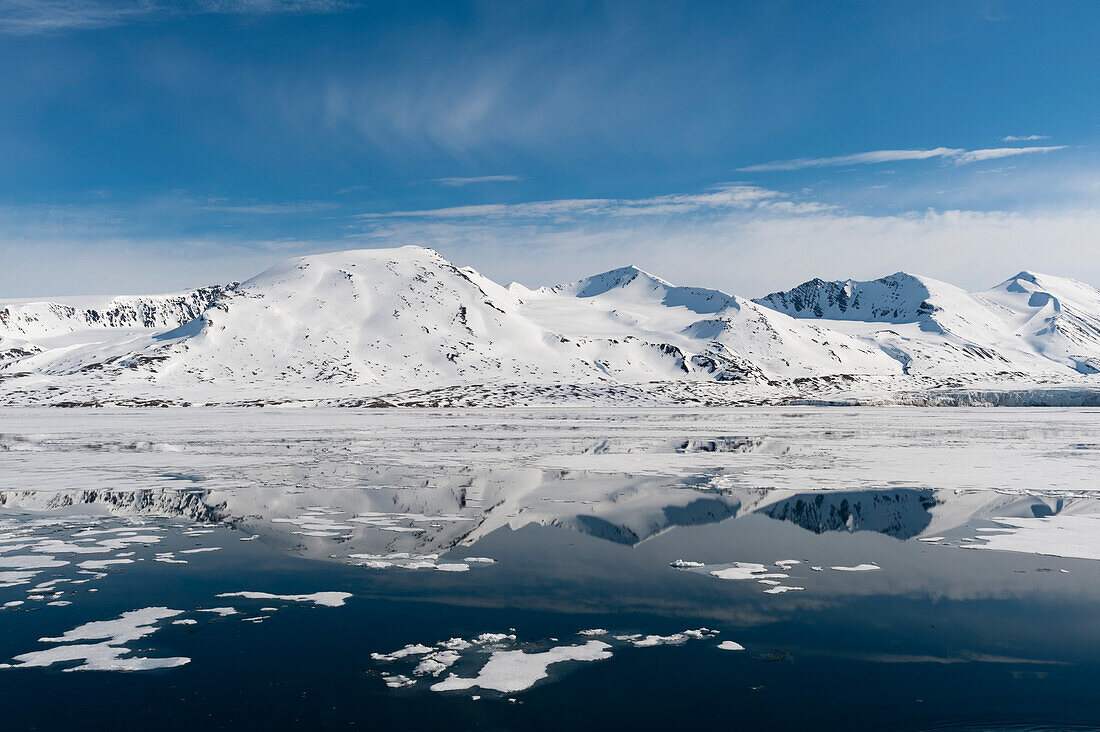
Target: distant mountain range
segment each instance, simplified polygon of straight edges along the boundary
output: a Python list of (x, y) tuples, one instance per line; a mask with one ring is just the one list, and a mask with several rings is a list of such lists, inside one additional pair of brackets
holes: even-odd
[(648, 404), (881, 403), (1100, 404), (1100, 290), (1072, 279), (1022, 272), (988, 291), (974, 293), (925, 277), (900, 272), (875, 281), (812, 281), (753, 301), (712, 289), (675, 286), (635, 267), (625, 267), (567, 284), (532, 289), (499, 285), (469, 268), (457, 268), (431, 249), (405, 247), (398, 249), (347, 251), (289, 259), (245, 282), (168, 295), (0, 303), (0, 403), (28, 405), (317, 403), (356, 406), (502, 406), (551, 403)]

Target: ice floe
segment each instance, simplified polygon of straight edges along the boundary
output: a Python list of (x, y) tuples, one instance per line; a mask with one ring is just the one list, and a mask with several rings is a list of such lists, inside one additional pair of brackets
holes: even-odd
[(410, 644), (401, 649), (388, 654), (376, 653), (371, 653), (371, 658), (378, 661), (393, 661), (416, 655), (423, 655), (431, 653), (434, 649), (432, 647), (421, 644)]
[(639, 648), (652, 647), (662, 645), (680, 645), (691, 639), (698, 639), (714, 637), (718, 632), (705, 628), (701, 628), (696, 630), (688, 630), (666, 636), (656, 635), (648, 635), (642, 638), (632, 640), (634, 646)]
[[(149, 607), (126, 612), (113, 620), (89, 622), (67, 631), (58, 637), (42, 637), (39, 642), (59, 644), (51, 648), (21, 654), (14, 657), (15, 664), (0, 664), (0, 668), (48, 667), (55, 664), (79, 661), (78, 665), (63, 670), (69, 671), (139, 671), (177, 667), (188, 663), (190, 659), (183, 657), (153, 658), (129, 656), (133, 652), (125, 644), (145, 637), (157, 631), (159, 622), (180, 615), (183, 611), (160, 607)], [(99, 641), (94, 643), (82, 643), (78, 641)]]
[(127, 558), (121, 559), (87, 560), (76, 565), (82, 569), (91, 570), (101, 570), (116, 565), (132, 564), (135, 560)]
[(734, 641), (728, 640), (724, 640), (717, 644), (717, 648), (721, 650), (732, 651), (739, 651), (744, 650), (744, 646)]
[(590, 640), (583, 644), (571, 646), (559, 646), (540, 653), (529, 653), (519, 650), (494, 652), (477, 676), (466, 678), (451, 674), (445, 679), (432, 685), (431, 690), (436, 692), (463, 690), (475, 687), (507, 693), (512, 693), (525, 690), (548, 675), (548, 667), (553, 664), (574, 661), (587, 662), (611, 658), (610, 645), (602, 641)]
[(344, 605), (346, 600), (351, 597), (353, 593), (335, 591), (319, 592), (308, 594), (277, 594), (254, 591), (237, 591), (239, 592), (220, 593), (216, 597), (240, 597), (248, 599), (265, 599), (282, 600), (294, 602), (310, 602), (320, 606), (336, 607)]
[(431, 653), (423, 658), (413, 671), (414, 675), (424, 675), (429, 674), (433, 676), (437, 676), (456, 662), (460, 657), (456, 651), (450, 650), (445, 650)]
[(854, 572), (873, 571), (882, 569), (879, 565), (871, 563), (863, 563), (853, 566), (833, 566), (829, 568), (836, 571), (849, 572)]
[[(476, 688), (504, 693), (513, 693), (524, 690), (547, 676), (549, 666), (568, 661), (602, 660), (611, 656), (616, 645), (644, 649), (659, 646), (678, 646), (692, 640), (715, 638), (719, 631), (703, 627), (664, 635), (634, 633), (613, 635), (604, 628), (581, 629), (576, 635), (590, 637), (583, 644), (557, 645), (558, 637), (549, 638), (549, 647), (540, 643), (517, 642), (516, 633), (482, 633), (469, 639), (453, 638), (430, 645), (414, 643), (392, 652), (371, 654), (372, 660), (390, 666), (403, 663), (411, 664), (411, 670), (400, 672), (387, 667), (381, 673), (383, 679), (392, 689), (414, 685), (418, 678), (428, 676), (437, 677), (450, 668), (458, 666), (458, 672), (453, 671), (444, 679), (430, 685), (431, 691), (458, 691)], [(544, 646), (542, 650), (531, 650), (540, 645)]]

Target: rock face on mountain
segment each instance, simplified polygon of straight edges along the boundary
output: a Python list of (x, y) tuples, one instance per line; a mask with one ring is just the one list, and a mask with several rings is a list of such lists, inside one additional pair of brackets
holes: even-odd
[(0, 305), (0, 338), (8, 338), (29, 340), (93, 328), (141, 328), (148, 329), (176, 327), (199, 316), (217, 300), (232, 290), (236, 283), (226, 286), (211, 286), (184, 293), (146, 296), (120, 296), (104, 300), (93, 298), (64, 298), (54, 301), (17, 301)]
[[(60, 392), (44, 403), (97, 403), (109, 392), (114, 403), (330, 400), (394, 403), (415, 392), (413, 403), (509, 404), (521, 393), (616, 402), (625, 395), (691, 393), (689, 400), (716, 403), (765, 398), (779, 390), (789, 398), (865, 383), (889, 390), (914, 389), (907, 377), (993, 382), (1033, 377), (1046, 383), (1077, 379), (1100, 371), (1100, 291), (1073, 280), (1023, 273), (984, 293), (968, 293), (943, 282), (901, 273), (871, 282), (812, 282), (753, 301), (711, 289), (676, 286), (635, 267), (625, 267), (567, 284), (531, 289), (515, 284), (504, 288), (469, 268), (458, 268), (430, 249), (407, 248), (348, 251), (289, 259), (243, 283), (175, 295), (115, 299), (105, 302), (23, 302), (0, 307), (0, 401), (42, 404), (45, 392)], [(460, 399), (440, 401), (428, 396), (441, 390)], [(708, 385), (725, 385), (718, 400)]]

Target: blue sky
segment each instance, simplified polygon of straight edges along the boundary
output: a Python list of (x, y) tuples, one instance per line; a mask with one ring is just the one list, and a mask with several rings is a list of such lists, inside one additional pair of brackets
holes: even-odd
[(198, 0), (190, 1), (0, 0), (0, 259), (0, 297), (78, 293), (149, 292), (244, 278), (286, 256), (344, 248), (425, 244), (496, 279), (542, 284), (633, 262), (675, 281), (755, 295), (814, 277), (875, 277), (905, 268), (978, 289), (1028, 267), (1100, 284), (1100, 93), (1100, 5), (1093, 3), (942, 2), (578, 3), (359, 2), (336, 0)]

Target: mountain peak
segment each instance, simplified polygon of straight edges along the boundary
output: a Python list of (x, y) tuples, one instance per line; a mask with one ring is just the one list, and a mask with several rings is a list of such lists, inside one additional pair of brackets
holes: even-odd
[(575, 282), (550, 287), (552, 291), (559, 293), (568, 293), (578, 297), (593, 297), (605, 294), (613, 290), (624, 288), (635, 283), (643, 284), (656, 288), (669, 288), (674, 287), (670, 283), (643, 270), (633, 265), (628, 265), (584, 278)]

